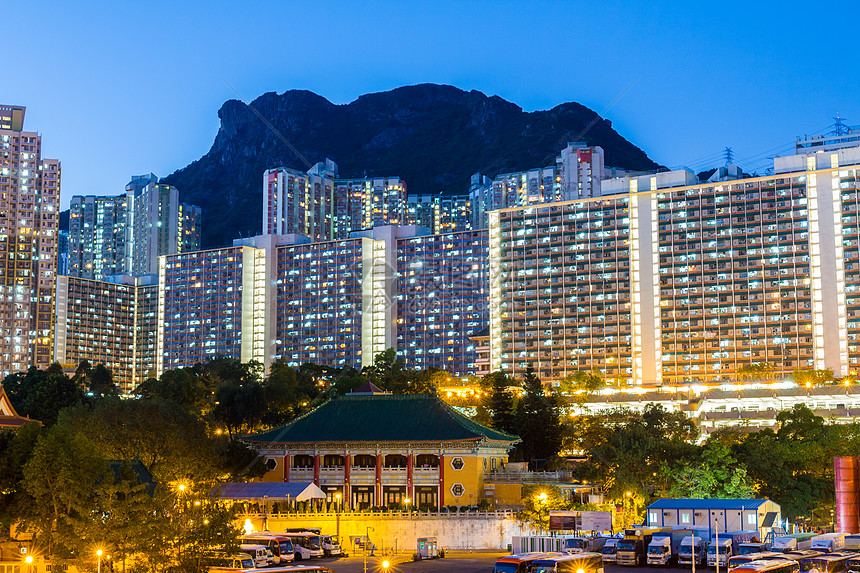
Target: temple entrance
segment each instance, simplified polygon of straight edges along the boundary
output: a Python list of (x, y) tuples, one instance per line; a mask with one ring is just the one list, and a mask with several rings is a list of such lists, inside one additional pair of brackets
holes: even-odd
[(353, 486), (351, 489), (351, 506), (353, 510), (362, 509), (368, 509), (374, 506), (374, 486)]
[(392, 509), (399, 509), (403, 507), (403, 501), (406, 497), (406, 486), (383, 486), (383, 504)]
[(426, 508), (438, 509), (439, 498), (438, 493), (438, 488), (435, 486), (415, 486), (415, 500), (413, 501), (414, 507), (421, 509)]

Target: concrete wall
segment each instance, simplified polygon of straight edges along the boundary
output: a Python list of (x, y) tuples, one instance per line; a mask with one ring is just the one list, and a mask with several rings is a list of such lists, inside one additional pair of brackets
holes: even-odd
[[(452, 515), (438, 514), (420, 517), (403, 515), (384, 516), (377, 514), (345, 514), (340, 516), (339, 523), (336, 514), (303, 514), (291, 517), (269, 516), (267, 528), (271, 531), (283, 531), (289, 528), (312, 527), (321, 528), (323, 533), (334, 535), (339, 533), (348, 553), (352, 552), (349, 542), (350, 536), (365, 536), (368, 526), (373, 528), (369, 537), (377, 547), (387, 549), (397, 546), (398, 551), (415, 552), (418, 537), (436, 537), (439, 548), (464, 549), (506, 549), (513, 535), (526, 535), (529, 530), (523, 530), (511, 515), (489, 513), (488, 514)], [(250, 520), (258, 531), (264, 529), (262, 517), (254, 517)]]

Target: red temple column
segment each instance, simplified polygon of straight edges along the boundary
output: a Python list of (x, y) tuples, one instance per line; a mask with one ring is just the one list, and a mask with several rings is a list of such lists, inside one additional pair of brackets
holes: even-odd
[(376, 458), (376, 494), (375, 505), (379, 507), (381, 506), (382, 494), (381, 476), (382, 468), (382, 454), (377, 453)]
[(284, 482), (289, 482), (289, 481), (291, 458), (290, 454), (286, 454), (284, 458)]
[(320, 466), (320, 454), (315, 452), (314, 457), (314, 470), (313, 481), (315, 485), (319, 486)]
[(439, 458), (439, 494), (438, 505), (440, 509), (444, 504), (445, 506), (444, 499), (445, 486), (444, 481), (444, 454), (440, 451)]
[(351, 510), (350, 487), (350, 482), (351, 460), (352, 456), (349, 452), (345, 452), (345, 460), (343, 496), (343, 502), (345, 510)]
[(415, 501), (413, 494), (413, 454), (409, 453), (407, 456), (407, 488), (406, 497), (410, 499), (414, 505)]

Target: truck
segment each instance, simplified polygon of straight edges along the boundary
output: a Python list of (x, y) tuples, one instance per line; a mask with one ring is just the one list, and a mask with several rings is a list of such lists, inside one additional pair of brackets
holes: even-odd
[(657, 565), (666, 566), (673, 562), (677, 562), (678, 555), (680, 546), (683, 540), (694, 533), (692, 530), (682, 529), (678, 529), (670, 531), (653, 533), (652, 537), (647, 549), (647, 556), (646, 561), (648, 565)]
[(602, 557), (603, 563), (615, 563), (616, 559), (617, 543), (621, 540), (618, 538), (609, 538), (603, 546), (601, 550)]
[(844, 548), (845, 543), (846, 533), (827, 533), (813, 537), (810, 548), (814, 550), (823, 551), (826, 553), (838, 551)]
[(727, 565), (728, 558), (735, 554), (736, 550), (740, 543), (750, 542), (759, 535), (757, 531), (733, 531), (735, 532), (716, 533), (712, 538), (707, 550), (707, 566), (714, 567), (718, 563), (723, 567)]
[(706, 560), (706, 555), (709, 542), (698, 535), (688, 535), (683, 539), (679, 548), (677, 561), (679, 565), (691, 565), (694, 561), (697, 566), (705, 565)]
[(771, 550), (777, 552), (785, 553), (790, 551), (807, 550), (811, 548), (812, 540), (817, 535), (814, 533), (796, 533), (777, 536), (774, 539)]
[(860, 550), (860, 534), (850, 534), (845, 537), (844, 549), (847, 550), (857, 551)]
[(604, 545), (609, 538), (605, 537), (570, 536), (565, 538), (562, 550), (564, 553), (574, 554), (587, 552), (600, 553)]
[(616, 550), (616, 564), (630, 566), (641, 566), (645, 564), (647, 548), (651, 541), (653, 534), (672, 530), (668, 528), (651, 528), (642, 526), (625, 530), (624, 537), (617, 543)]
[(746, 542), (742, 543), (739, 543), (736, 552), (735, 550), (735, 555), (744, 555), (762, 553), (769, 552), (769, 548), (768, 548), (766, 543), (756, 542)]

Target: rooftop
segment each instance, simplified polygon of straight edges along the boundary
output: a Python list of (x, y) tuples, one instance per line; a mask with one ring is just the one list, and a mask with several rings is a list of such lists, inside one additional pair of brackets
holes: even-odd
[(353, 394), (330, 399), (318, 407), (283, 426), (263, 433), (245, 437), (246, 441), (257, 443), (362, 442), (429, 442), (486, 441), (511, 444), (519, 440), (517, 436), (510, 435), (479, 424), (459, 413), (433, 394), (385, 394), (359, 395)]
[(660, 499), (650, 504), (647, 509), (694, 509), (717, 510), (733, 510), (752, 509), (757, 508), (769, 501), (765, 499)]

